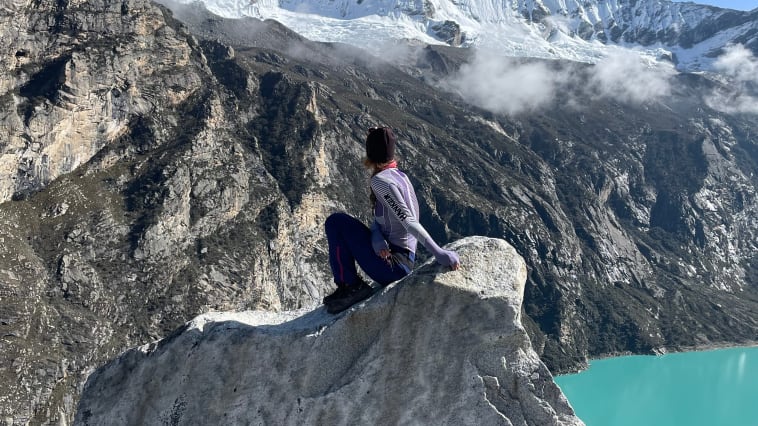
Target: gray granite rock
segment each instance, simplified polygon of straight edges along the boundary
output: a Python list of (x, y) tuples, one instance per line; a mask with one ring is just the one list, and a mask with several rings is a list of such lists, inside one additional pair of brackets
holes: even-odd
[(323, 309), (275, 314), (270, 312), (217, 313), (200, 316), (161, 341), (130, 350), (91, 375), (85, 387), (75, 421), (82, 425), (130, 424), (322, 424), (577, 425), (581, 424), (532, 346), (520, 320), (527, 270), (523, 259), (503, 240), (471, 236), (450, 246), (461, 255), (463, 269), (453, 272), (428, 262), (410, 276), (376, 293), (372, 298), (335, 317), (327, 314)]

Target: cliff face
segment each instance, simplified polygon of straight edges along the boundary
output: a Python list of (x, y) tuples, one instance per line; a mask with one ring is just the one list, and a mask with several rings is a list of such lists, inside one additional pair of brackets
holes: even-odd
[(503, 240), (470, 237), (451, 245), (461, 256), (463, 270), (448, 272), (429, 262), (405, 279), (382, 290), (367, 301), (336, 317), (326, 314), (323, 307), (294, 318), (292, 312), (273, 315), (258, 311), (232, 314), (207, 314), (191, 321), (164, 340), (128, 351), (92, 374), (84, 390), (75, 421), (82, 425), (125, 424), (324, 424), (575, 425), (581, 425), (533, 348), (519, 318), (527, 272), (523, 259)]
[(401, 67), (350, 47), (308, 42), (272, 22), (226, 20), (196, 11), (181, 24), (159, 6), (141, 0), (7, 3), (0, 6), (3, 67), (0, 118), (10, 131), (0, 133), (3, 202), (0, 206), (0, 367), (0, 414), (18, 424), (70, 421), (87, 374), (125, 349), (159, 339), (196, 315), (213, 310), (288, 310), (314, 306), (330, 287), (322, 222), (334, 210), (345, 210), (368, 220), (368, 177), (360, 165), (366, 128), (383, 122), (398, 128), (401, 165), (413, 179), (421, 207), (421, 221), (440, 244), (472, 234), (507, 239), (526, 260), (528, 271), (522, 318), (536, 351), (554, 372), (577, 368), (588, 356), (627, 351), (647, 353), (668, 348), (752, 339), (758, 334), (756, 284), (758, 156), (755, 115), (722, 114), (703, 105), (701, 93), (722, 83), (700, 75), (680, 75), (667, 101), (639, 105), (590, 95), (579, 99), (580, 110), (557, 105), (521, 115), (494, 114), (468, 105), (435, 84), (470, 60), (465, 50), (420, 48), (417, 60)]
[(134, 117), (151, 113), (159, 106), (174, 107), (184, 103), (201, 85), (198, 70), (190, 63), (193, 52), (185, 33), (178, 32), (168, 25), (161, 10), (146, 1), (133, 2), (48, 0), (26, 1), (13, 0), (5, 3), (0, 12), (0, 66), (4, 71), (0, 77), (0, 91), (3, 110), (0, 125), (4, 130), (0, 168), (0, 201), (8, 201), (15, 195), (42, 188), (54, 180), (86, 163), (101, 149), (126, 133)]
[[(327, 279), (324, 271), (305, 261), (316, 254), (322, 217), (337, 204), (322, 194), (307, 194), (293, 207), (279, 190), (276, 180), (267, 170), (255, 136), (236, 123), (246, 123), (260, 115), (258, 103), (239, 111), (214, 76), (197, 41), (164, 9), (149, 1), (15, 2), (0, 8), (3, 72), (0, 78), (3, 132), (0, 141), (0, 201), (1, 276), (0, 340), (3, 389), (0, 401), (3, 416), (18, 422), (70, 421), (82, 383), (91, 369), (131, 345), (162, 335), (198, 313), (212, 309), (270, 308), (297, 307), (315, 300)], [(303, 164), (316, 164), (304, 171), (326, 179), (324, 139), (303, 155)], [(249, 97), (258, 96), (258, 78), (244, 73), (233, 83)], [(309, 117), (315, 86), (304, 84), (297, 110)], [(219, 235), (219, 225), (238, 220)], [(209, 48), (209, 53), (223, 55), (226, 50)], [(234, 250), (222, 247), (233, 240)]]

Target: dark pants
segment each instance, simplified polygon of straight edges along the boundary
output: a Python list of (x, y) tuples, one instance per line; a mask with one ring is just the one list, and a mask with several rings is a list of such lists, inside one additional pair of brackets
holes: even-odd
[(361, 222), (353, 217), (344, 213), (334, 213), (328, 217), (325, 223), (325, 229), (329, 247), (329, 259), (335, 283), (349, 285), (356, 283), (358, 279), (358, 274), (356, 268), (356, 262), (370, 278), (383, 286), (402, 278), (408, 273), (401, 265), (386, 261), (378, 256), (373, 250), (371, 242), (371, 230)]

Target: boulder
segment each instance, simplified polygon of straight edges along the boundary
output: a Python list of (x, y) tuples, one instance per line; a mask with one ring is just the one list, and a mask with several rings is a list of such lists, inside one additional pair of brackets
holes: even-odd
[(527, 272), (524, 260), (503, 240), (471, 236), (448, 246), (461, 256), (462, 268), (454, 272), (428, 261), (404, 279), (378, 291), (371, 298), (338, 315), (328, 315), (323, 308), (277, 313), (254, 311), (235, 313), (212, 313), (199, 316), (163, 340), (128, 351), (93, 373), (86, 383), (75, 419), (79, 425), (128, 424), (319, 424), (582, 425), (533, 348), (521, 322), (521, 307)]

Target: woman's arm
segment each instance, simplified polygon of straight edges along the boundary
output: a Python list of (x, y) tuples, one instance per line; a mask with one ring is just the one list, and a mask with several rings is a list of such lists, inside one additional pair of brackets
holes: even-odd
[(375, 253), (381, 257), (385, 258), (389, 256), (389, 246), (381, 230), (380, 224), (374, 219), (370, 228), (371, 232), (371, 237), (372, 247)]
[(402, 225), (405, 229), (419, 241), (427, 250), (433, 254), (437, 262), (445, 266), (450, 266), (457, 270), (460, 261), (456, 253), (439, 247), (433, 239), (419, 222), (417, 217), (408, 207), (397, 186), (379, 179), (372, 179), (371, 185), (378, 202), (382, 203), (385, 211), (389, 211)]

